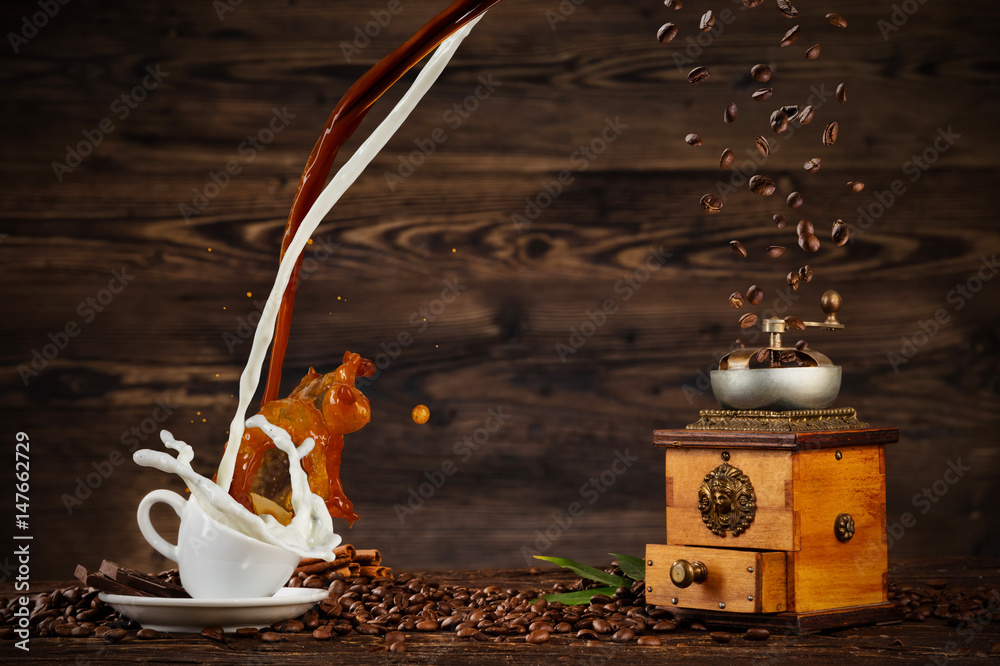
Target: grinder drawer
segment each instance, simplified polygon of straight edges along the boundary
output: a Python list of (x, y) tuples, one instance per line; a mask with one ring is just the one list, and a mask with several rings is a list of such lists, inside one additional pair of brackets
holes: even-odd
[(707, 610), (723, 610), (732, 612), (763, 613), (784, 611), (788, 609), (786, 594), (786, 554), (782, 552), (763, 552), (744, 550), (648, 544), (646, 551), (646, 601), (650, 604)]

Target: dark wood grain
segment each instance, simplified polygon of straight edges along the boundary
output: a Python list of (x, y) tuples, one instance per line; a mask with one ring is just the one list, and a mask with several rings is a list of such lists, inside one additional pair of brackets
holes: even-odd
[[(900, 427), (900, 443), (886, 449), (888, 523), (915, 518), (892, 543), (891, 555), (1000, 554), (997, 427), (1000, 423), (1000, 281), (986, 281), (971, 299), (949, 300), (1000, 248), (993, 185), (1000, 177), (996, 51), (1000, 10), (994, 3), (928, 3), (884, 40), (877, 22), (891, 18), (893, 1), (838, 5), (850, 26), (839, 31), (803, 9), (801, 43), (784, 50), (775, 43), (790, 23), (769, 6), (738, 16), (697, 60), (713, 71), (709, 84), (693, 87), (653, 35), (666, 19), (679, 22), (681, 51), (696, 33), (697, 7), (671, 13), (660, 2), (584, 3), (553, 30), (546, 15), (559, 4), (504, 0), (476, 29), (426, 99), (320, 228), (308, 253), (317, 261), (298, 297), (283, 385), (290, 386), (311, 366), (329, 370), (347, 348), (377, 359), (405, 332), (413, 339), (369, 387), (374, 421), (345, 448), (345, 488), (362, 517), (346, 540), (380, 548), (393, 567), (527, 566), (532, 551), (598, 560), (609, 550), (635, 552), (663, 537), (662, 456), (649, 443), (653, 430), (684, 427), (714, 405), (706, 373), (741, 332), (725, 297), (758, 282), (770, 306), (785, 274), (808, 260), (818, 277), (798, 292), (795, 312), (820, 317), (819, 294), (832, 287), (843, 293), (845, 331), (814, 334), (808, 341), (845, 369), (839, 406), (852, 405), (873, 427)], [(56, 579), (105, 557), (144, 571), (167, 566), (140, 537), (131, 516), (144, 492), (181, 483), (127, 462), (132, 448), (157, 445), (154, 431), (164, 427), (195, 446), (199, 471), (214, 469), (236, 404), (233, 394), (250, 346), (240, 335), (273, 280), (278, 243), (301, 167), (327, 115), (349, 84), (444, 5), (414, 0), (348, 63), (340, 47), (386, 3), (242, 3), (221, 21), (209, 1), (122, 3), (73, 0), (19, 51), (0, 52), (4, 133), (0, 166), (0, 296), (0, 411), (7, 443), (21, 430), (32, 436), (32, 575)], [(803, 103), (814, 84), (849, 82), (848, 104), (827, 101), (793, 141), (779, 141), (766, 166), (782, 193), (799, 189), (824, 242), (833, 218), (853, 225), (854, 243), (806, 257), (769, 219), (785, 206), (739, 189), (719, 215), (706, 217), (696, 202), (716, 187), (718, 154), (728, 146), (743, 160), (776, 103)], [(628, 126), (521, 234), (510, 219), (572, 163), (572, 155), (615, 117)], [(58, 181), (51, 167), (105, 117), (116, 125), (81, 165)], [(81, 331), (26, 387), (17, 371), (72, 321)], [(449, 138), (393, 191), (384, 177), (439, 127)], [(185, 222), (179, 211), (232, 159), (242, 170), (203, 210)], [(124, 120), (110, 106), (156, 65), (169, 74)], [(296, 116), (251, 162), (238, 146), (270, 121), (276, 107)], [(76, 310), (124, 268), (135, 280), (89, 322)], [(916, 181), (905, 166), (949, 127), (961, 136)], [(672, 254), (627, 301), (618, 285), (660, 247)], [(482, 426), (492, 408), (510, 419), (466, 460), (454, 447)], [(610, 298), (619, 307), (574, 354), (557, 351)], [(476, 91), (481, 76), (501, 83), (456, 129), (444, 115)], [(397, 510), (448, 461), (458, 469), (413, 515)], [(770, 62), (777, 95), (768, 103), (751, 102), (750, 64)], [(421, 311), (439, 297), (447, 279), (468, 288), (423, 330)], [(942, 308), (948, 318), (907, 363), (891, 361)], [(637, 459), (606, 492), (586, 492), (621, 452)], [(860, 235), (858, 208), (874, 211), (895, 179), (907, 190)], [(343, 153), (349, 154), (403, 93), (398, 85), (379, 104)], [(38, 5), (18, 0), (0, 8), (10, 31)], [(838, 120), (842, 137), (832, 149), (820, 146), (819, 133), (829, 120)], [(566, 531), (551, 528), (574, 502), (586, 510)], [(419, 402), (431, 407), (431, 422), (417, 427), (408, 416)], [(85, 481), (111, 461), (122, 461), (94, 490)], [(749, 248), (751, 260), (738, 262), (726, 244), (737, 237)], [(731, 100), (740, 105), (737, 123), (722, 124), (722, 109)], [(824, 46), (821, 59), (807, 63), (801, 53), (817, 40)], [(1, 534), (9, 534), (13, 508), (0, 504)], [(762, 254), (771, 243), (790, 246), (777, 261)], [(801, 163), (819, 155), (824, 168), (806, 175)], [(941, 481), (952, 464), (964, 470), (954, 485)], [(697, 150), (682, 142), (691, 130), (706, 140)], [(846, 191), (848, 179), (867, 183), (859, 195)], [(8, 575), (10, 558), (0, 552), (0, 576)], [(82, 504), (65, 508), (81, 487)], [(14, 487), (4, 471), (0, 490)]]

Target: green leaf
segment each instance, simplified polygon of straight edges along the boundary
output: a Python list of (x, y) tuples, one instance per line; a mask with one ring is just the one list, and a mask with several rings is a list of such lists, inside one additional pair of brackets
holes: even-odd
[(633, 556), (608, 553), (618, 559), (618, 566), (626, 575), (636, 581), (645, 581), (645, 562), (641, 559)]
[(613, 595), (617, 589), (617, 586), (613, 587), (605, 587), (589, 589), (566, 593), (557, 593), (543, 596), (542, 598), (549, 602), (559, 602), (568, 606), (589, 604), (592, 597), (596, 595), (603, 594), (609, 596)]
[(631, 586), (629, 580), (623, 577), (610, 574), (592, 567), (585, 565), (563, 558), (552, 557), (536, 555), (535, 558), (555, 563), (559, 566), (570, 570), (584, 578), (600, 582), (617, 587), (626, 586)]

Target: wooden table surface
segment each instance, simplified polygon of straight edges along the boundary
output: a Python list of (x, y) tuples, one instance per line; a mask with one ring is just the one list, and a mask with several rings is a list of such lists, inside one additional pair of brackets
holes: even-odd
[[(621, 645), (606, 640), (592, 648), (570, 635), (555, 635), (547, 645), (526, 644), (521, 636), (502, 643), (484, 643), (458, 639), (449, 631), (408, 633), (406, 654), (383, 652), (383, 638), (351, 634), (321, 643), (307, 634), (289, 634), (286, 643), (267, 644), (255, 639), (239, 639), (228, 635), (224, 645), (195, 634), (167, 634), (163, 639), (137, 640), (133, 632), (120, 643), (111, 645), (99, 638), (31, 638), (29, 653), (16, 650), (11, 640), (0, 643), (0, 662), (98, 664), (124, 663), (343, 664), (378, 663), (424, 664), (509, 663), (603, 664), (608, 663), (649, 664), (700, 664), (724, 661), (759, 664), (861, 662), (887, 664), (907, 663), (934, 664), (984, 663), (995, 645), (1000, 651), (1000, 623), (987, 621), (950, 627), (945, 620), (931, 618), (926, 621), (857, 628), (803, 636), (774, 635), (766, 642), (749, 642), (736, 632), (730, 644), (715, 643), (706, 632), (684, 629), (659, 635), (663, 641), (662, 647), (640, 647), (634, 643)], [(890, 564), (890, 580), (902, 585), (920, 586), (930, 578), (947, 580), (947, 588), (1000, 584), (1000, 561), (968, 558), (896, 561)], [(445, 584), (474, 586), (496, 585), (521, 589), (540, 589), (574, 577), (556, 571), (530, 576), (525, 569), (426, 573), (422, 575)], [(34, 584), (33, 591), (52, 590), (66, 583)], [(11, 595), (10, 584), (0, 587), (0, 595)]]

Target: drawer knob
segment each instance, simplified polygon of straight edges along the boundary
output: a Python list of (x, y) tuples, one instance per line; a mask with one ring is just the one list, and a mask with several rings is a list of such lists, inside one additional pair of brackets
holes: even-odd
[(707, 575), (707, 568), (703, 563), (698, 561), (690, 562), (686, 560), (680, 559), (672, 563), (670, 570), (670, 577), (672, 582), (676, 587), (683, 588), (689, 587), (693, 583), (699, 584), (705, 582)]

